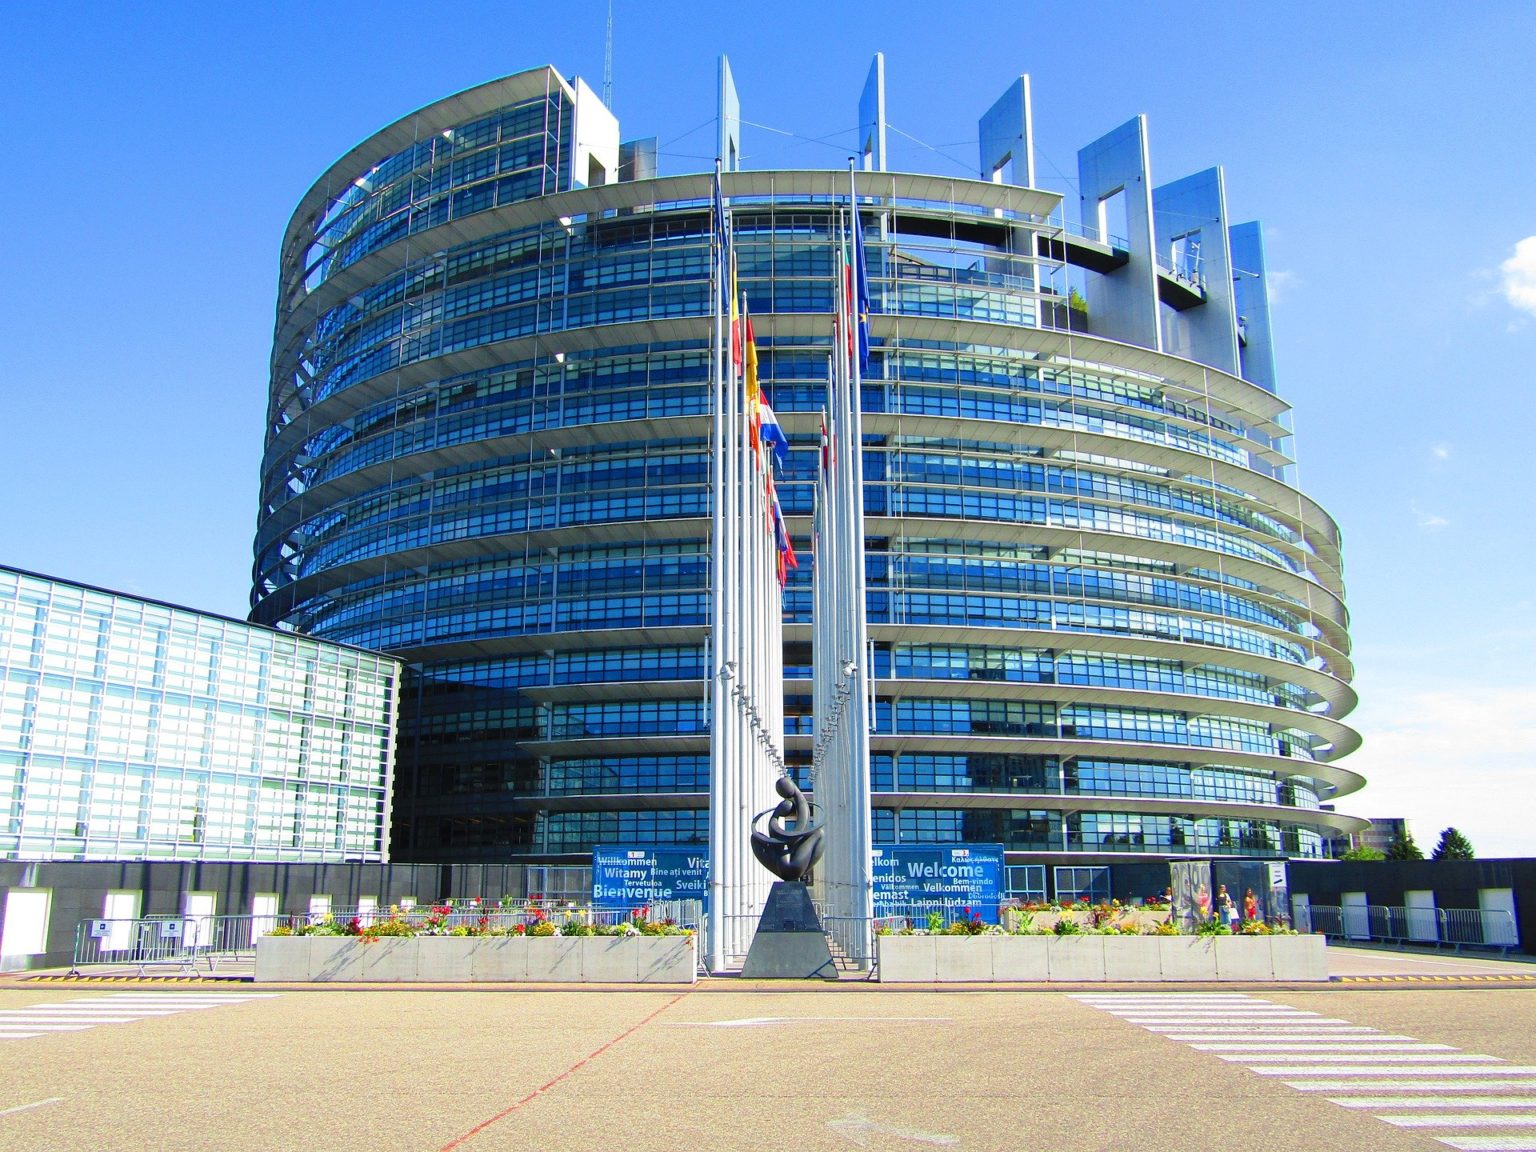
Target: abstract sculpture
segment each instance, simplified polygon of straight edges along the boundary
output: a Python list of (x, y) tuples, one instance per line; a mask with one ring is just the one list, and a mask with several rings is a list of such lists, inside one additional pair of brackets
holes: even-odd
[[(822, 824), (813, 821), (813, 807), (789, 776), (782, 776), (776, 782), (776, 790), (782, 798), (775, 808), (758, 813), (753, 820), (751, 847), (758, 860), (770, 871), (785, 881), (802, 882), (824, 851)], [(767, 816), (767, 832), (757, 830), (756, 825)], [(786, 825), (786, 821), (793, 821), (793, 830)]]

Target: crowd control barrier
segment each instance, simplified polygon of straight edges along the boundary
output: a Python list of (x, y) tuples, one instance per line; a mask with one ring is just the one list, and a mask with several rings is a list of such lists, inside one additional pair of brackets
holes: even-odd
[(1517, 924), (1509, 911), (1501, 909), (1452, 909), (1371, 905), (1333, 906), (1310, 905), (1308, 925), (1297, 923), (1297, 927), (1342, 940), (1377, 941), (1399, 944), (1421, 943), (1450, 948), (1474, 947), (1499, 948), (1506, 953), (1518, 944)]

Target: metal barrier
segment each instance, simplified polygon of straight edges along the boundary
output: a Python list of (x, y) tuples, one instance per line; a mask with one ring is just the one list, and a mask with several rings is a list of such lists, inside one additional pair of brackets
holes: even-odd
[(828, 937), (834, 963), (838, 969), (874, 973), (877, 960), (874, 941), (878, 919), (847, 916), (828, 915), (821, 918), (824, 930)]
[(1391, 943), (1421, 943), (1459, 949), (1465, 946), (1500, 948), (1506, 953), (1519, 943), (1517, 925), (1511, 913), (1501, 909), (1439, 909), (1435, 908), (1369, 905), (1326, 906), (1312, 904), (1310, 911), (1310, 930), (1335, 938), (1349, 940), (1378, 940)]
[(253, 960), (258, 921), (263, 928), (272, 922), (272, 917), (230, 916), (163, 916), (138, 919), (95, 919), (80, 922), (77, 929), (70, 974), (79, 974), (83, 967), (107, 965), (136, 967), (139, 975), (146, 975), (151, 967), (172, 968), (185, 975), (201, 975), (200, 966), (212, 975), (220, 964)]

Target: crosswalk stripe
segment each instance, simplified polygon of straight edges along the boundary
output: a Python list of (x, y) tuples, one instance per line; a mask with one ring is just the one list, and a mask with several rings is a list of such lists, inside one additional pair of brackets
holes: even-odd
[(1276, 1064), (1291, 1060), (1301, 1063), (1312, 1060), (1322, 1063), (1357, 1064), (1418, 1064), (1439, 1061), (1467, 1064), (1499, 1064), (1499, 1057), (1482, 1057), (1454, 1052), (1380, 1052), (1369, 1052), (1365, 1055), (1352, 1055), (1323, 1052), (1313, 1055), (1307, 1052), (1255, 1052), (1249, 1055), (1225, 1055), (1215, 1051), (1215, 1056), (1220, 1060), (1257, 1060), (1264, 1064)]
[(1486, 1091), (1492, 1089), (1536, 1089), (1536, 1080), (1512, 1078), (1493, 1078), (1461, 1081), (1439, 1080), (1397, 1080), (1370, 1078), (1340, 1078), (1284, 1081), (1290, 1087), (1299, 1091), (1310, 1092), (1383, 1091), (1465, 1092)]
[(147, 1002), (200, 1004), (204, 1003), (219, 1004), (238, 1003), (260, 998), (255, 996), (224, 994), (218, 994), (138, 993), (104, 993), (97, 998), (117, 1002)]
[(1236, 1042), (1218, 1043), (1191, 1043), (1190, 1048), (1199, 1051), (1222, 1052), (1243, 1052), (1261, 1054), (1275, 1052), (1367, 1052), (1371, 1053), (1453, 1051), (1452, 1046), (1442, 1044), (1408, 1043), (1383, 1043), (1368, 1041), (1354, 1044), (1310, 1041), (1292, 1042), (1278, 1042), (1241, 1040)]
[(90, 996), (72, 1001), (39, 1003), (17, 1008), (0, 1010), (0, 1039), (28, 1039), (59, 1032), (87, 1030), (98, 1026), (129, 1023), (273, 997), (278, 993), (239, 995), (197, 995), (190, 999), (173, 999), (180, 994), (144, 994), (123, 993), (106, 996)]
[(1260, 1041), (1278, 1043), (1306, 1040), (1326, 1041), (1341, 1040), (1362, 1040), (1374, 1043), (1390, 1041), (1400, 1042), (1414, 1038), (1406, 1035), (1390, 1035), (1383, 1032), (1347, 1032), (1343, 1035), (1333, 1032), (1263, 1032), (1244, 1034), (1240, 1032), (1165, 1032), (1160, 1029), (1147, 1029), (1147, 1031), (1156, 1031), (1170, 1040), (1203, 1040), (1213, 1044), (1223, 1041)]
[(12, 1016), (0, 1016), (0, 1023), (26, 1024), (30, 1025), (59, 1022), (66, 1019), (88, 1027), (106, 1023), (130, 1023), (141, 1018), (133, 1015), (102, 1015), (63, 1017), (44, 1014), (23, 1014)]
[(45, 1031), (79, 1031), (88, 1029), (94, 1025), (82, 1023), (73, 1023), (63, 1024), (47, 1022), (39, 1023), (21, 1023), (0, 1023), (0, 1034), (13, 1034), (19, 1032), (30, 1034)]
[[(1077, 996), (1073, 999), (1161, 1037), (1263, 1076), (1275, 1076), (1297, 1091), (1326, 1092), (1329, 1102), (1358, 1113), (1364, 1112), (1400, 1129), (1422, 1129), (1441, 1144), (1466, 1152), (1536, 1152), (1536, 1137), (1519, 1130), (1536, 1128), (1536, 1067), (1510, 1065), (1493, 1056), (1462, 1052), (1453, 1046), (1358, 1026), (1347, 1021), (1264, 1001), (1196, 1002), (1171, 994), (1162, 999), (1130, 1001), (1111, 995)], [(1503, 1129), (1483, 1135), (1437, 1136), (1434, 1129)]]
[(0, 1018), (15, 1014), (46, 1015), (62, 1018), (94, 1016), (104, 1013), (116, 1015), (132, 1014), (136, 1017), (144, 1017), (176, 1014), (183, 1010), (174, 1008), (142, 1008), (135, 1006), (124, 1005), (120, 1006), (76, 1007), (49, 1005), (38, 1005), (30, 1008), (0, 1010)]
[(1459, 1075), (1482, 1076), (1536, 1075), (1536, 1067), (1524, 1066), (1514, 1067), (1495, 1064), (1478, 1064), (1480, 1065), (1388, 1067), (1365, 1064), (1354, 1067), (1341, 1065), (1333, 1066), (1299, 1067), (1295, 1065), (1262, 1065), (1250, 1066), (1250, 1070), (1262, 1075), (1296, 1076), (1366, 1075), (1375, 1076), (1455, 1076)]
[(1536, 1108), (1536, 1096), (1514, 1097), (1484, 1096), (1480, 1097), (1388, 1096), (1371, 1097), (1341, 1097), (1330, 1101), (1344, 1107), (1357, 1108), (1519, 1108), (1527, 1109)]

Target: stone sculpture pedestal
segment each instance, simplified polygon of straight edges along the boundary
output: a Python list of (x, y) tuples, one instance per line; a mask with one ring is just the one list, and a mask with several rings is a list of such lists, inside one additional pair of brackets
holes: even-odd
[(773, 884), (742, 971), (743, 978), (783, 979), (838, 978), (824, 931), (814, 909), (807, 886), (800, 882), (777, 881)]

